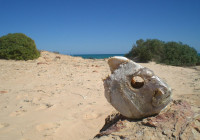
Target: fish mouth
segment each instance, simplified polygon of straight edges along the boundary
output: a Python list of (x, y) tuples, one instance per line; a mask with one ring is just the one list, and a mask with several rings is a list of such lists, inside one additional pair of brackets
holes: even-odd
[(162, 107), (167, 105), (171, 100), (171, 91), (169, 91), (165, 92), (159, 89), (157, 89), (154, 93), (153, 97), (152, 98), (152, 106), (155, 107)]

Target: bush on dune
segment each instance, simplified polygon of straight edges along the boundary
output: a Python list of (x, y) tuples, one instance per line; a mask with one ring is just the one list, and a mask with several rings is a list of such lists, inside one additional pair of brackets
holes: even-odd
[(164, 51), (165, 52), (161, 60), (161, 63), (164, 63), (169, 65), (184, 66), (192, 66), (197, 64), (199, 60), (199, 57), (197, 51), (193, 48), (190, 47), (190, 46), (182, 44), (182, 43), (173, 42), (169, 42), (165, 44)]
[(141, 39), (136, 41), (136, 45), (134, 45), (130, 52), (127, 54), (125, 56), (135, 61), (140, 62), (145, 62), (154, 61), (158, 63), (163, 63), (168, 65), (181, 66), (188, 66), (199, 65), (200, 63), (200, 56), (198, 56), (197, 51), (189, 46), (181, 43), (182, 42), (177, 43), (177, 42), (165, 42), (155, 39), (151, 39), (153, 40), (148, 39), (145, 41)]
[(32, 60), (38, 58), (40, 56), (40, 52), (37, 49), (34, 40), (33, 40), (25, 35), (26, 34), (19, 33), (15, 33), (13, 34), (9, 34), (1, 37), (0, 40), (0, 59), (5, 59), (22, 60)]
[(160, 59), (160, 54), (164, 53), (163, 52), (163, 50), (164, 42), (160, 41), (156, 39), (150, 40), (149, 39), (145, 41), (141, 39), (136, 41), (136, 45), (134, 45), (131, 51), (127, 54), (125, 56), (136, 61), (143, 62), (148, 62), (153, 60), (156, 61)]

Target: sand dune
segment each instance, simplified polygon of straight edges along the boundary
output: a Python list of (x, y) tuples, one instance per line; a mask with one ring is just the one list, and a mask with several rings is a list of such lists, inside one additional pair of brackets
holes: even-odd
[[(90, 59), (86, 60), (78, 57), (74, 57), (47, 52), (43, 51), (40, 58), (36, 60), (28, 61), (0, 60), (0, 139), (5, 140), (11, 140), (15, 139), (24, 140), (34, 140), (39, 139), (58, 140), (85, 140), (92, 139), (99, 131), (104, 124), (104, 120), (114, 109), (106, 100), (104, 96), (103, 80), (110, 72), (106, 60), (94, 60)], [(194, 67), (186, 68), (162, 65), (152, 62), (150, 63), (142, 63), (142, 65), (151, 69), (161, 78), (165, 80), (171, 87), (173, 91), (173, 98), (176, 99), (181, 98), (181, 95), (200, 94), (200, 67)]]

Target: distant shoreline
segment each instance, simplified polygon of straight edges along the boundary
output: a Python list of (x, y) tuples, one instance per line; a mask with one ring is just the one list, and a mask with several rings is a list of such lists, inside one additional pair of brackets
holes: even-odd
[[(75, 57), (82, 57), (84, 59), (104, 59), (115, 56), (123, 56), (126, 54), (71, 54), (63, 53), (55, 51), (48, 51), (51, 52), (60, 54), (67, 55)], [(196, 53), (199, 55), (200, 57), (200, 53)]]

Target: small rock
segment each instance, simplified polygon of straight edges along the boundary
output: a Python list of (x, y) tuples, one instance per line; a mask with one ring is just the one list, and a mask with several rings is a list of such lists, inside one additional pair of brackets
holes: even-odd
[(45, 64), (49, 64), (48, 63), (44, 62), (38, 62), (37, 65)]
[(57, 59), (61, 59), (61, 57), (59, 56), (54, 57)]
[(0, 94), (4, 94), (9, 92), (8, 91), (0, 91)]

